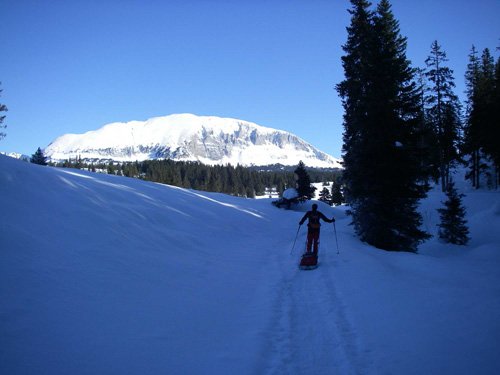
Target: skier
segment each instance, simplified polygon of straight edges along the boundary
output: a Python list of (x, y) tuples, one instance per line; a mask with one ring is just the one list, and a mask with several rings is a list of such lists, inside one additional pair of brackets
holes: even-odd
[(312, 210), (307, 212), (301, 220), (300, 219), (299, 226), (300, 226), (304, 223), (306, 219), (309, 219), (308, 226), (307, 245), (307, 249), (306, 254), (310, 254), (313, 243), (314, 243), (313, 255), (317, 256), (318, 250), (320, 230), (320, 219), (321, 219), (328, 223), (332, 223), (336, 220), (332, 217), (332, 219), (328, 219), (324, 214), (317, 210), (318, 206), (317, 204), (312, 204)]

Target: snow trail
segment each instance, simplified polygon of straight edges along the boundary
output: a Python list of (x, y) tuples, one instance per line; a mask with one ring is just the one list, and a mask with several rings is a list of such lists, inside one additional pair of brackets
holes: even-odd
[(334, 278), (338, 255), (333, 251), (334, 239), (329, 227), (325, 225), (322, 232), (319, 261), (320, 265), (316, 270), (302, 271), (297, 267), (305, 239), (305, 234), (301, 232), (294, 255), (280, 261), (280, 284), (276, 291), (274, 309), (269, 336), (267, 366), (264, 373), (269, 374), (297, 373), (332, 374), (367, 374), (366, 362), (361, 354), (360, 344), (353, 325), (348, 316), (345, 304), (337, 290)]

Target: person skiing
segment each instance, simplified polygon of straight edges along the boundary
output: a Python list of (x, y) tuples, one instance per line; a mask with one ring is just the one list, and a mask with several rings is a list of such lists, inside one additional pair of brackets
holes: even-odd
[(332, 219), (328, 219), (324, 214), (317, 210), (318, 206), (317, 204), (312, 204), (312, 210), (307, 212), (301, 220), (300, 219), (299, 226), (300, 226), (309, 218), (308, 226), (307, 243), (307, 248), (306, 253), (310, 254), (314, 242), (313, 254), (317, 256), (318, 250), (320, 230), (320, 219), (321, 219), (328, 223), (332, 223), (336, 220), (332, 217)]

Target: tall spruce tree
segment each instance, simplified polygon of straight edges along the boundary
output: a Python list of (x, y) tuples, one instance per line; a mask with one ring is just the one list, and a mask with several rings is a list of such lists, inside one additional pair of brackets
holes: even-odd
[(448, 243), (460, 245), (466, 245), (470, 239), (469, 236), (469, 231), (465, 217), (466, 211), (462, 204), (463, 194), (458, 194), (454, 184), (452, 180), (450, 180), (446, 192), (447, 199), (444, 203), (445, 207), (437, 210), (440, 214), (440, 221), (438, 234), (441, 239)]
[(319, 194), (319, 200), (331, 206), (333, 204), (332, 201), (332, 196), (330, 190), (325, 185)]
[(44, 154), (40, 147), (39, 147), (33, 155), (31, 156), (30, 161), (32, 163), (42, 165), (48, 165), (47, 160), (47, 159)]
[(499, 102), (495, 101), (496, 97), (495, 70), (495, 66), (494, 59), (487, 47), (483, 52), (481, 58), (481, 65), (479, 82), (480, 108), (480, 120), (483, 124), (482, 128), (483, 132), (481, 138), (481, 145), (490, 162), (495, 166), (493, 174), (495, 174), (494, 180), (497, 181), (498, 177), (496, 171), (498, 166), (496, 157), (500, 151), (499, 129), (500, 125), (496, 120), (495, 116)]
[(315, 187), (311, 186), (311, 180), (304, 163), (301, 160), (294, 172), (297, 177), (297, 191), (300, 197), (307, 197), (307, 199), (312, 199), (313, 196), (316, 189)]
[(342, 186), (340, 182), (339, 181), (335, 181), (332, 185), (331, 192), (331, 200), (332, 204), (336, 206), (340, 205), (345, 202), (345, 199), (342, 190)]
[(494, 184), (498, 187), (499, 174), (500, 124), (498, 117), (498, 110), (497, 78), (498, 72), (490, 52), (486, 47), (479, 59), (477, 52), (474, 47), (469, 58), (468, 68), (466, 73), (467, 95), (467, 116), (465, 132), (464, 152), (469, 155), (469, 171), (466, 178), (471, 179), (473, 187), (481, 188), (481, 175), (485, 174), (488, 167), (487, 162), (494, 164)]
[(421, 179), (423, 183), (428, 184), (431, 180), (437, 182), (439, 179), (439, 153), (436, 147), (437, 141), (437, 137), (431, 123), (427, 117), (425, 107), (425, 94), (427, 90), (426, 81), (423, 68), (415, 68), (417, 85), (420, 99), (419, 104), (420, 111), (419, 120), (419, 126), (417, 132), (417, 143), (416, 150), (418, 159), (420, 163), (420, 167), (422, 175)]
[(469, 61), (465, 75), (466, 85), (466, 93), (467, 97), (466, 106), (465, 137), (462, 153), (469, 155), (467, 162), (469, 170), (466, 175), (466, 178), (471, 180), (473, 188), (480, 188), (480, 177), (483, 165), (481, 161), (481, 143), (480, 139), (481, 129), (481, 124), (479, 120), (478, 111), (479, 94), (478, 91), (479, 86), (478, 84), (480, 72), (480, 62), (477, 49), (473, 45), (469, 57)]
[(447, 59), (446, 54), (436, 40), (431, 44), (431, 52), (425, 62), (427, 67), (425, 74), (429, 82), (429, 91), (425, 98), (427, 107), (426, 109), (428, 122), (429, 120), (436, 135), (439, 157), (439, 172), (441, 183), (442, 191), (445, 191), (450, 178), (450, 172), (453, 162), (458, 161), (458, 150), (459, 136), (461, 127), (460, 112), (460, 104), (458, 98), (453, 91), (455, 87), (453, 72), (450, 68), (446, 66)]
[(429, 236), (419, 228), (422, 220), (417, 210), (418, 200), (426, 196), (426, 188), (418, 182), (422, 175), (416, 150), (420, 115), (418, 88), (414, 80), (414, 71), (406, 57), (406, 39), (400, 35), (398, 21), (394, 18), (389, 1), (382, 0), (374, 13), (369, 10), (370, 3), (362, 0), (352, 0), (351, 20), (347, 42), (343, 47), (346, 55), (341, 57), (346, 79), (337, 86), (344, 108), (344, 177), (346, 197), (352, 209), (353, 222), (356, 232), (361, 240), (381, 249), (401, 251), (416, 251), (418, 245)]
[[(370, 83), (370, 75), (368, 69), (371, 63), (370, 49), (373, 37), (373, 27), (372, 23), (373, 13), (369, 8), (372, 4), (365, 0), (351, 0), (352, 9), (348, 10), (351, 15), (351, 24), (347, 28), (348, 35), (346, 44), (342, 47), (345, 53), (341, 58), (344, 71), (345, 79), (337, 85), (337, 90), (341, 98), (344, 109), (343, 122), (344, 127), (342, 152), (344, 169), (343, 178), (345, 185), (344, 193), (355, 214), (357, 206), (366, 194), (363, 176), (359, 171), (361, 153), (363, 149), (362, 143), (367, 140), (361, 135), (368, 120), (367, 94)], [(353, 223), (357, 226), (357, 215), (353, 216)]]

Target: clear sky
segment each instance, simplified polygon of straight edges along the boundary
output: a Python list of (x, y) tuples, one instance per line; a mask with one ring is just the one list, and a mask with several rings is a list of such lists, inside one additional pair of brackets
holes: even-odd
[[(0, 77), (2, 93), (0, 99), (9, 108), (5, 122), (7, 137), (0, 141), (0, 151), (24, 153), (30, 155), (39, 147), (45, 147), (58, 136), (67, 133), (80, 133), (97, 129), (110, 122), (140, 120), (176, 113), (188, 113), (237, 118), (292, 132), (335, 157), (341, 157), (343, 108), (334, 86), (343, 79), (341, 58), (350, 20), (348, 0), (0, 0)], [(500, 44), (500, 0), (392, 0), (393, 12), (400, 23), (401, 33), (408, 38), (407, 56), (415, 66), (423, 67), (433, 41), (437, 40), (447, 54), (457, 85), (456, 93), (463, 98), (465, 71), (469, 52), (473, 43), (479, 51), (489, 47), (496, 59), (500, 53), (495, 50)]]

